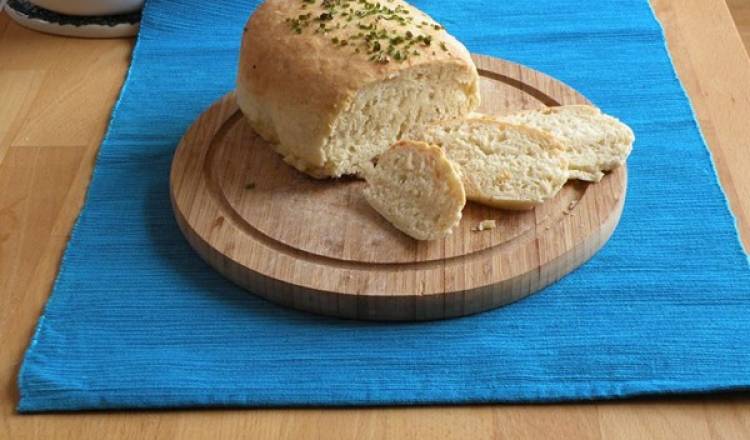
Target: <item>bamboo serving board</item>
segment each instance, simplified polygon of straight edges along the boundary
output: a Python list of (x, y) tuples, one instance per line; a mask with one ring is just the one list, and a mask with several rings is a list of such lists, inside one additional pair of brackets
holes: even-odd
[[(180, 228), (191, 245), (214, 268), (239, 285), (275, 303), (305, 311), (348, 318), (380, 320), (432, 320), (468, 315), (514, 302), (554, 282), (589, 259), (610, 237), (620, 218), (627, 185), (626, 167), (617, 168), (596, 185), (571, 180), (556, 198), (529, 212), (504, 211), (467, 203), (460, 225), (444, 240), (419, 243), (398, 231), (368, 206), (361, 193), (364, 183), (354, 179), (314, 180), (288, 166), (247, 124), (230, 93), (203, 113), (184, 136), (174, 156), (170, 178), (172, 204)], [(481, 76), (482, 112), (497, 113), (543, 106), (589, 103), (583, 96), (561, 82), (523, 66), (484, 56), (473, 56)], [(476, 232), (477, 225), (484, 219), (496, 219), (497, 229)]]

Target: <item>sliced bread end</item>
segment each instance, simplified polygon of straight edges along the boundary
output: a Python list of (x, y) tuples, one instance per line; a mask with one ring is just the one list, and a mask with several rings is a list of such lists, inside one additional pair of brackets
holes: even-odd
[(422, 142), (406, 141), (399, 141), (380, 156), (375, 166), (364, 170), (364, 176), (367, 184), (363, 194), (370, 205), (398, 229), (417, 240), (432, 240), (441, 238), (452, 232), (453, 227), (459, 223), (466, 200), (465, 192), (458, 172), (440, 148)]

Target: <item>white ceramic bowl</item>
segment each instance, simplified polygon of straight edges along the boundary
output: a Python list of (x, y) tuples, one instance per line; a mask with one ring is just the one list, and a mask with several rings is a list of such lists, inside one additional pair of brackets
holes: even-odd
[(63, 14), (72, 15), (80, 15), (89, 16), (122, 14), (134, 12), (142, 8), (145, 0), (30, 0), (33, 4), (49, 10)]

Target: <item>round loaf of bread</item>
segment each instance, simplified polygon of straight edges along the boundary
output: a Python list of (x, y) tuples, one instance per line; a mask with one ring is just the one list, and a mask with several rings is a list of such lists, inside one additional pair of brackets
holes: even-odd
[(363, 169), (367, 184), (363, 194), (370, 205), (397, 228), (408, 235), (418, 240), (431, 240), (441, 238), (450, 233), (453, 227), (459, 223), (466, 198), (460, 176), (441, 148), (421, 142), (399, 141), (380, 156), (376, 166)]
[(566, 147), (566, 156), (569, 161), (570, 178), (596, 182), (602, 179), (603, 173), (624, 164), (631, 151), (634, 140), (634, 133), (629, 127), (615, 118), (602, 113), (597, 107), (582, 105), (569, 105), (536, 110), (525, 111), (505, 116), (500, 116), (499, 120), (515, 124), (519, 124), (544, 131), (552, 135)]
[(445, 121), (416, 129), (409, 133), (409, 138), (440, 146), (450, 160), (458, 165), (468, 199), (493, 207), (518, 210), (529, 209), (556, 195), (568, 179), (567, 163), (562, 146), (551, 136), (538, 130), (500, 122), (485, 117), (472, 117), (464, 119)]
[(267, 0), (251, 16), (244, 30), (236, 89), (237, 103), (255, 131), (272, 145), (294, 167), (315, 177), (336, 177), (348, 174), (359, 174), (363, 165), (385, 150), (413, 125), (462, 116), (479, 106), (478, 74), (466, 48), (427, 15), (401, 0), (378, 1), (362, 0)]

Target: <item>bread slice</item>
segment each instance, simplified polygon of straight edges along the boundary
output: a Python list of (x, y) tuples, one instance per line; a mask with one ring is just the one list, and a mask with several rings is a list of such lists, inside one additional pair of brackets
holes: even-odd
[(570, 178), (588, 181), (599, 182), (603, 176), (603, 171), (608, 171), (624, 164), (631, 151), (634, 140), (634, 133), (629, 127), (615, 118), (604, 114), (597, 107), (582, 105), (571, 105), (537, 110), (525, 111), (510, 115), (498, 117), (500, 121), (518, 124), (544, 131), (553, 135), (566, 147), (566, 155), (569, 161)]
[(236, 90), (237, 103), (255, 131), (297, 169), (319, 178), (359, 173), (361, 166), (387, 149), (413, 125), (462, 116), (479, 107), (479, 76), (467, 49), (431, 18), (402, 0), (391, 0), (380, 2), (340, 1), (267, 0), (258, 7), (246, 25), (241, 48)]
[(458, 165), (468, 199), (494, 207), (514, 210), (529, 209), (556, 195), (568, 179), (568, 162), (564, 156), (563, 147), (549, 135), (537, 130), (501, 122), (488, 118), (472, 117), (433, 124), (414, 130), (408, 134), (409, 138), (441, 146), (449, 159)]
[(450, 233), (453, 227), (459, 223), (466, 198), (459, 174), (440, 148), (420, 142), (400, 141), (380, 156), (375, 166), (364, 171), (367, 184), (363, 194), (370, 205), (398, 229), (417, 240), (432, 240), (441, 238)]

